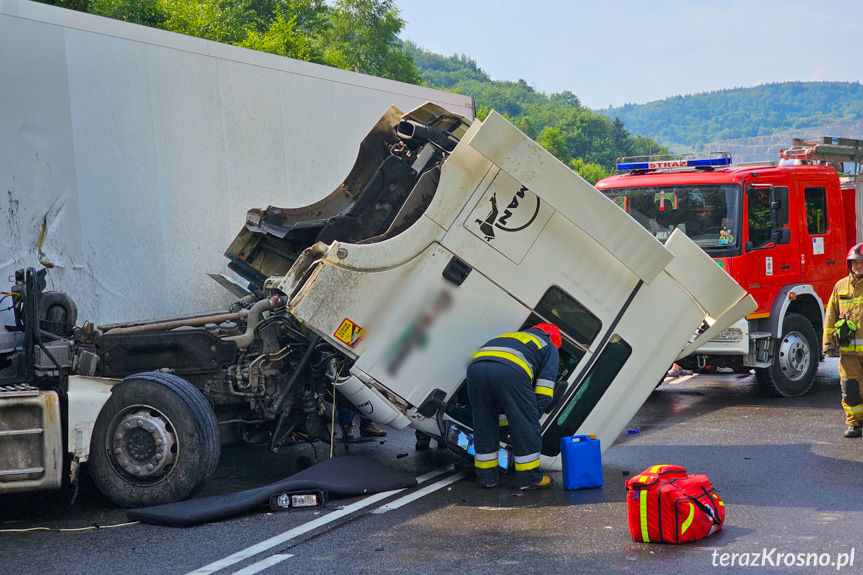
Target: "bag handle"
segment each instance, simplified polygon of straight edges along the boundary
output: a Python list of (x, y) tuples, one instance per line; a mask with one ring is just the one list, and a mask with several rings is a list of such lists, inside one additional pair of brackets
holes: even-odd
[[(686, 497), (690, 499), (701, 511), (710, 516), (712, 521), (714, 525), (719, 525), (721, 522), (718, 517), (718, 513), (712, 508), (706, 505), (693, 496), (687, 495)], [(702, 487), (706, 495), (707, 493), (706, 489)]]

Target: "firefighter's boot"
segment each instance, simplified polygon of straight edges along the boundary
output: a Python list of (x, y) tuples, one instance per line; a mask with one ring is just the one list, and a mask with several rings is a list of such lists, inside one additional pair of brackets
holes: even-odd
[(525, 491), (529, 491), (545, 489), (551, 488), (554, 484), (554, 480), (550, 476), (544, 475), (540, 481), (534, 484), (521, 487), (520, 489)]
[(849, 438), (855, 438), (863, 436), (863, 422), (855, 422), (848, 424), (844, 433), (844, 437)]
[(360, 427), (360, 437), (385, 437), (387, 434), (387, 432), (379, 429), (373, 423), (369, 423), (369, 425)]
[(416, 436), (415, 451), (424, 451), (430, 449), (430, 445), (431, 437), (425, 434), (421, 434), (421, 433), (417, 431)]

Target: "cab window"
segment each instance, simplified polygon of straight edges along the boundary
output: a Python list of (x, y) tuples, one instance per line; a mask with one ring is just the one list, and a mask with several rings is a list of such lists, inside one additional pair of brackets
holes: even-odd
[[(760, 186), (758, 187), (750, 187), (747, 191), (748, 227), (749, 242), (751, 242), (753, 248), (763, 247), (771, 243), (773, 224), (771, 220), (770, 191), (770, 186)], [(786, 189), (782, 188), (776, 187), (776, 189)]]
[(601, 321), (585, 307), (565, 292), (556, 286), (552, 286), (543, 296), (535, 308), (538, 315), (555, 324), (568, 336), (580, 344), (588, 347), (598, 334), (601, 328)]
[(574, 393), (569, 397), (565, 406), (551, 424), (548, 430), (543, 433), (543, 443), (542, 454), (550, 456), (558, 455), (560, 438), (575, 434), (601, 399), (628, 360), (632, 353), (632, 348), (627, 342), (615, 334), (610, 340), (584, 378), (578, 385)]
[(809, 235), (824, 235), (827, 231), (827, 209), (826, 188), (822, 187), (807, 187), (804, 191), (806, 209), (807, 227)]

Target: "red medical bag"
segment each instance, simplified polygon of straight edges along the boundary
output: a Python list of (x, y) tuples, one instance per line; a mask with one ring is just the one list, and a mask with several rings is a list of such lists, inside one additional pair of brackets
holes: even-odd
[(706, 475), (688, 475), (683, 467), (672, 465), (655, 465), (626, 481), (628, 521), (630, 533), (636, 542), (682, 543), (701, 539), (720, 529), (724, 523), (725, 513), (724, 505)]

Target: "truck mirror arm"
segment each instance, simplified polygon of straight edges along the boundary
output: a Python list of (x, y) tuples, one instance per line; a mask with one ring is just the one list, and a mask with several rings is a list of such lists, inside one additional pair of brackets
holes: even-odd
[(790, 228), (786, 227), (778, 227), (773, 229), (771, 236), (772, 241), (777, 245), (789, 244), (791, 240)]

